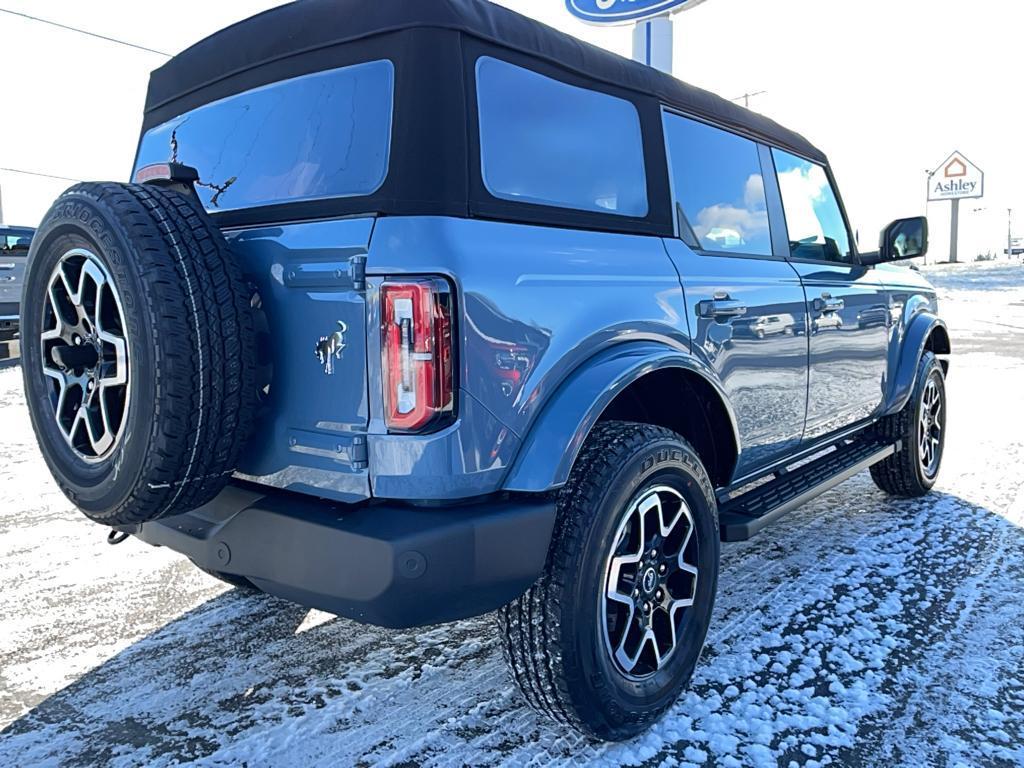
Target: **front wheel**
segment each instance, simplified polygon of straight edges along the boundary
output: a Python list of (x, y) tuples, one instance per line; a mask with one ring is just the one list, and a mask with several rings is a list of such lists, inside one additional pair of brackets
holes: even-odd
[(933, 353), (925, 352), (919, 363), (914, 389), (907, 404), (899, 413), (886, 417), (878, 427), (884, 438), (898, 444), (900, 449), (896, 453), (871, 467), (871, 476), (878, 487), (890, 495), (906, 497), (917, 497), (928, 493), (934, 485), (940, 469), (945, 444), (947, 412), (945, 381), (941, 365)]
[(594, 428), (560, 494), (556, 526), (544, 573), (525, 595), (502, 609), (498, 618), (506, 656), (512, 674), (528, 702), (539, 711), (582, 732), (606, 740), (623, 740), (644, 731), (672, 705), (694, 671), (709, 625), (717, 583), (719, 552), (717, 509), (712, 486), (697, 454), (681, 436), (657, 426), (624, 422), (602, 422)]

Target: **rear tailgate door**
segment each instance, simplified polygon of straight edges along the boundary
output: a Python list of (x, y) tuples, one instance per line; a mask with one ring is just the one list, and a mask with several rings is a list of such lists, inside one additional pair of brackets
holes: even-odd
[(246, 480), (349, 502), (370, 497), (366, 439), (368, 419), (366, 307), (363, 274), (374, 218), (364, 217), (230, 230), (225, 233), (243, 268), (258, 288), (262, 312), (260, 341), (265, 387), (263, 408), (238, 474)]

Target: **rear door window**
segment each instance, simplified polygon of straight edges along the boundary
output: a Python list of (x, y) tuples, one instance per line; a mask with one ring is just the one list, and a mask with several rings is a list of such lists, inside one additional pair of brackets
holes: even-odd
[(485, 186), (492, 196), (507, 200), (634, 217), (644, 217), (649, 213), (640, 119), (633, 103), (607, 94), (577, 87), (490, 57), (479, 58), (476, 68), (482, 175)]
[(751, 140), (692, 119), (666, 112), (664, 116), (664, 127), (674, 196), (681, 209), (680, 224), (682, 239), (692, 246), (706, 251), (769, 256), (772, 249), (764, 184), (757, 144)]
[(379, 189), (387, 174), (391, 132), (395, 67), (390, 61), (380, 60), (288, 79), (213, 102), (149, 130), (142, 139), (135, 170), (150, 164), (174, 161), (195, 167), (201, 178), (196, 190), (207, 210), (224, 210), (302, 200), (367, 195)]
[(851, 263), (853, 258), (848, 231), (835, 193), (823, 167), (779, 149), (772, 149), (785, 215), (792, 258)]

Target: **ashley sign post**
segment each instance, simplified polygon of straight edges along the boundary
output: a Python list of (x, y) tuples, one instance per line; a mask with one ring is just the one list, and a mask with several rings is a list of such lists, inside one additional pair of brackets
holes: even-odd
[(928, 201), (951, 201), (950, 262), (957, 262), (959, 204), (960, 199), (981, 198), (984, 193), (984, 173), (959, 152), (955, 152), (937, 168), (928, 175)]
[(587, 23), (605, 25), (634, 23), (633, 40), (633, 59), (668, 73), (672, 71), (673, 28), (670, 15), (697, 6), (705, 0), (566, 0), (566, 7), (571, 14)]

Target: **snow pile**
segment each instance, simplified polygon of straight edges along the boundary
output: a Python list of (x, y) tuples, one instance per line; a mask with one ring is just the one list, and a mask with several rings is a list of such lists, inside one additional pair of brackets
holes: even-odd
[(971, 350), (954, 358), (950, 380), (950, 438), (942, 480), (933, 496), (913, 501), (886, 499), (863, 474), (796, 512), (752, 541), (724, 547), (718, 601), (705, 655), (688, 690), (658, 726), (629, 744), (599, 745), (560, 730), (525, 707), (507, 678), (491, 617), (415, 631), (390, 631), (360, 625), (268, 597), (227, 590), (172, 553), (132, 541), (113, 549), (57, 492), (37, 453), (20, 394), (20, 371), (0, 371), (0, 591), (0, 764), (5, 765), (399, 765), (643, 765), (647, 766), (1024, 765), (1024, 599), (1024, 354), (1013, 353), (1013, 331), (973, 323), (995, 315), (1015, 323), (1023, 276), (993, 267), (982, 275), (938, 267), (933, 274), (953, 315), (954, 346)]

